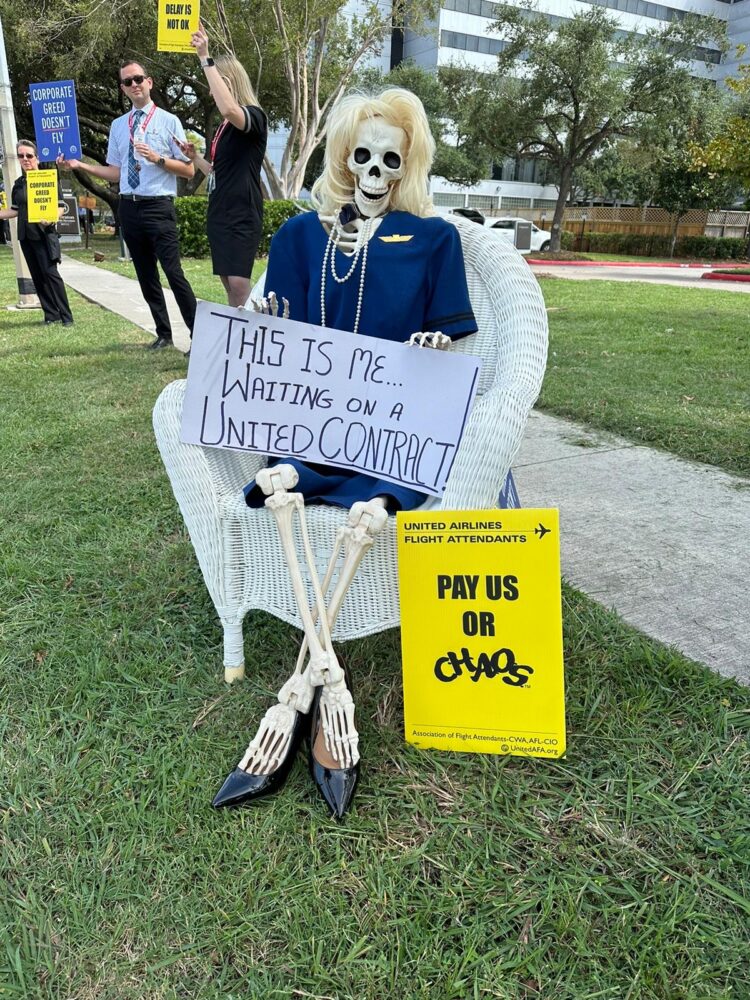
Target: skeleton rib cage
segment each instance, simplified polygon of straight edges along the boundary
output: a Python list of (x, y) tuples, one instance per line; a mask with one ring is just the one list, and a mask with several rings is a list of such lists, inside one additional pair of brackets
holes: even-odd
[[(480, 356), (482, 363), (478, 392), (442, 502), (429, 499), (424, 506), (447, 509), (493, 509), (520, 442), (529, 412), (540, 391), (547, 355), (547, 315), (539, 286), (520, 254), (498, 235), (470, 221), (456, 218), (464, 254), (468, 288), (479, 331), (455, 343), (449, 350)], [(224, 663), (226, 680), (236, 679), (244, 673), (242, 620), (250, 609), (262, 609), (298, 628), (302, 626), (273, 516), (264, 508), (252, 509), (245, 504), (242, 489), (266, 463), (265, 456), (185, 444), (179, 440), (185, 380), (168, 384), (156, 402), (153, 418), (157, 443), (212, 599), (224, 629)], [(346, 641), (399, 625), (395, 519), (391, 517), (355, 576), (333, 630), (333, 640)], [(333, 506), (307, 505), (307, 523), (321, 579), (346, 512)], [(307, 592), (312, 604), (312, 591), (306, 578)]]

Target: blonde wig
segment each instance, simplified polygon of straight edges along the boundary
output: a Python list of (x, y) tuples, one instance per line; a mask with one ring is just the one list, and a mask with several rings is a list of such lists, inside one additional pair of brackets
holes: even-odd
[(434, 211), (429, 191), (428, 179), (435, 151), (435, 145), (422, 103), (416, 95), (402, 88), (389, 88), (373, 96), (351, 91), (336, 103), (329, 116), (323, 172), (313, 186), (311, 196), (314, 209), (325, 215), (333, 214), (352, 201), (355, 187), (354, 177), (347, 167), (347, 160), (354, 146), (358, 128), (364, 120), (380, 117), (389, 124), (403, 129), (406, 134), (403, 177), (394, 183), (389, 204), (389, 210), (402, 210), (418, 216), (432, 215)]
[(242, 106), (260, 106), (247, 74), (244, 68), (233, 54), (222, 54), (215, 57), (215, 64), (237, 103)]

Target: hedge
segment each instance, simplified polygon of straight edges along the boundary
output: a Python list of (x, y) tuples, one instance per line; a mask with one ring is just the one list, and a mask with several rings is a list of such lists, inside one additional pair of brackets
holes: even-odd
[[(206, 223), (208, 198), (200, 196), (178, 197), (175, 201), (177, 224), (181, 253), (187, 257), (206, 257), (210, 252), (206, 229)], [(263, 232), (257, 256), (264, 256), (268, 254), (271, 238), (286, 220), (301, 211), (296, 203), (290, 200), (264, 201), (263, 224)]]
[[(648, 256), (669, 256), (671, 249), (671, 237), (662, 235), (652, 235), (628, 233), (602, 233), (591, 231), (585, 233), (583, 239), (583, 251)], [(748, 254), (748, 239), (721, 238), (702, 236), (679, 237), (675, 246), (675, 257), (693, 257), (705, 259), (731, 259), (746, 258)], [(563, 241), (563, 247), (567, 249), (579, 249), (580, 235), (564, 233), (569, 239), (568, 246)]]

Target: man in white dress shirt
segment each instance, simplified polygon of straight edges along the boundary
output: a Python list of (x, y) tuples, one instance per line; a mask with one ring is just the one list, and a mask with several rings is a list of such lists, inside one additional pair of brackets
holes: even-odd
[(125, 60), (119, 70), (120, 88), (132, 103), (131, 111), (113, 120), (110, 130), (106, 166), (75, 160), (64, 161), (65, 166), (82, 170), (112, 183), (119, 181), (120, 188), (119, 217), (122, 233), (131, 255), (141, 289), (155, 322), (157, 338), (149, 347), (158, 349), (172, 345), (172, 333), (156, 261), (161, 265), (185, 322), (192, 334), (196, 305), (195, 295), (184, 274), (180, 260), (174, 201), (177, 191), (177, 177), (192, 178), (195, 166), (180, 152), (178, 143), (187, 141), (182, 125), (176, 116), (156, 106), (149, 98), (153, 82), (139, 63)]

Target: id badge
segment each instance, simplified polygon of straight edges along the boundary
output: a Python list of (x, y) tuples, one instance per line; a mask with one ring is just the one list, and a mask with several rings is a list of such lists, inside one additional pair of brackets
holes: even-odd
[(213, 170), (207, 176), (206, 186), (206, 190), (209, 195), (214, 191), (216, 184), (215, 174)]

